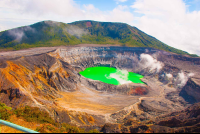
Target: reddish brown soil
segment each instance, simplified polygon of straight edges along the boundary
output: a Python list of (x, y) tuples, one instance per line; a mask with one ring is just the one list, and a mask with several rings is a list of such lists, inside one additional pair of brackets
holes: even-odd
[(136, 87), (138, 88), (132, 89), (128, 92), (128, 95), (143, 95), (147, 94), (147, 90), (141, 87)]

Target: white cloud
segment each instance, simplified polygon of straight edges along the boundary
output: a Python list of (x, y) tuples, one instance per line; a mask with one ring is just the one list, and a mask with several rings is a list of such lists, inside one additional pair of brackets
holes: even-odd
[(128, 24), (132, 23), (133, 19), (134, 21), (134, 17), (132, 13), (128, 11), (128, 7), (127, 6), (123, 6), (119, 5), (119, 6), (115, 8), (110, 12), (109, 11), (109, 15), (106, 16), (106, 20), (108, 20), (114, 22), (119, 22), (130, 23)]
[(117, 5), (118, 4), (121, 2), (126, 2), (128, 0), (115, 0)]
[(131, 6), (135, 11), (135, 13), (139, 13), (143, 16), (138, 17), (138, 24), (136, 24), (137, 27), (143, 31), (155, 37), (168, 45), (172, 46), (176, 48), (181, 49), (190, 53), (195, 53), (199, 55), (200, 55), (200, 35), (199, 37), (200, 29), (200, 11), (187, 12), (187, 5), (181, 0), (173, 0), (173, 2), (169, 0), (137, 0)]
[[(26, 18), (28, 20), (50, 20), (62, 22), (67, 23), (80, 20), (87, 20), (106, 21), (117, 22), (132, 23), (133, 19), (133, 15), (132, 13), (128, 11), (129, 6), (123, 6), (119, 5), (115, 8), (113, 10), (107, 11), (102, 11), (97, 8), (93, 5), (92, 4), (84, 5), (80, 5), (76, 4), (73, 0), (56, 0), (58, 1), (52, 0), (15, 0), (13, 3), (13, 0), (0, 0), (0, 5), (1, 5), (9, 10), (9, 16), (11, 16), (14, 18), (22, 19)], [(3, 18), (7, 18), (2, 11), (1, 13), (0, 11), (0, 16)], [(14, 24), (15, 20), (13, 20)]]
[(89, 4), (88, 5), (84, 5), (84, 7), (85, 9), (90, 11), (91, 10), (95, 10), (97, 9), (93, 6), (95, 5)]
[(126, 2), (128, 0), (117, 0), (115, 1), (122, 2)]
[(128, 10), (129, 7), (127, 6), (118, 5), (117, 7), (110, 11), (105, 12), (100, 10), (97, 8), (96, 8), (91, 4), (87, 5), (84, 5), (83, 14), (80, 18), (83, 18), (80, 20), (94, 20), (98, 21), (115, 22), (120, 22), (127, 23), (131, 24), (134, 19), (134, 18), (133, 14), (129, 11)]
[(9, 28), (10, 27), (8, 27), (4, 25), (0, 25), (0, 31), (3, 31)]

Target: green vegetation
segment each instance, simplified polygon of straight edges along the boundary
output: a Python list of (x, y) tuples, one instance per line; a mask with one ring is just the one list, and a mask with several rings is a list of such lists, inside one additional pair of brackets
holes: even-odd
[(93, 129), (88, 132), (89, 133), (98, 133), (100, 132), (96, 129)]
[(15, 110), (15, 115), (16, 113), (17, 117), (23, 117), (26, 121), (31, 122), (47, 123), (53, 124), (56, 125), (55, 121), (51, 118), (47, 112), (43, 111), (42, 111), (38, 108), (37, 107), (33, 107), (25, 106), (26, 107), (19, 108)]
[(32, 25), (9, 30), (0, 32), (0, 49), (7, 50), (17, 50), (27, 48), (38, 47), (57, 46), (66, 45), (89, 44), (118, 44), (123, 46), (136, 47), (150, 47), (175, 53), (180, 54), (186, 54), (195, 57), (198, 55), (191, 55), (186, 52), (169, 46), (161, 42), (155, 38), (146, 34), (135, 27), (122, 23), (101, 22), (91, 21), (87, 21), (80, 21), (67, 24), (58, 22), (46, 21), (36, 23)]
[(14, 113), (10, 110), (12, 110), (12, 108), (7, 106), (3, 103), (0, 103), (0, 119), (6, 120), (10, 119), (10, 116)]
[(35, 130), (42, 133), (85, 133), (85, 130), (77, 127), (76, 126), (72, 126), (68, 124), (64, 123), (62, 123), (60, 128), (58, 128), (51, 124), (46, 124), (41, 127), (39, 127)]
[[(28, 106), (22, 107), (15, 109), (15, 110), (10, 107), (6, 106), (5, 104), (0, 102), (0, 119), (7, 120), (9, 121), (11, 116), (14, 115), (15, 115), (19, 118), (21, 118), (28, 122), (44, 124), (42, 126), (38, 127), (37, 127), (36, 131), (43, 133), (65, 133), (63, 132), (72, 133), (85, 133), (85, 132), (84, 128), (80, 128), (75, 126), (70, 125), (66, 123), (60, 123), (56, 122), (51, 118), (47, 112), (43, 111), (36, 107), (30, 107)], [(90, 133), (99, 133), (99, 131), (95, 129), (93, 129), (88, 132)]]

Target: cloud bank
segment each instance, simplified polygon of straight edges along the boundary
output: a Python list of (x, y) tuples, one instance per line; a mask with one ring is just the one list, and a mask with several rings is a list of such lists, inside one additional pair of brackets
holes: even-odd
[(188, 7), (184, 2), (183, 0), (173, 0), (173, 2), (169, 0), (136, 0), (131, 6), (134, 10), (134, 12), (140, 15), (137, 19), (138, 23), (135, 25), (139, 28), (149, 34), (155, 37), (161, 41), (169, 45), (182, 50), (186, 51), (190, 53), (194, 53), (200, 55), (200, 35), (199, 37), (200, 29), (200, 10), (198, 11), (194, 11), (190, 12), (188, 11)]
[[(11, 9), (16, 13), (10, 14), (12, 15), (16, 15), (15, 18), (20, 18), (24, 17), (27, 19), (47, 20), (50, 20), (62, 22), (67, 22), (67, 23), (80, 20), (89, 20), (104, 21), (119, 22), (130, 23), (133, 21), (134, 15), (130, 12), (128, 11), (129, 7), (127, 6), (118, 5), (112, 10), (106, 11), (102, 11), (97, 8), (92, 4), (89, 4), (79, 5), (73, 0), (21, 0), (14, 0), (16, 1), (10, 0), (1, 0), (0, 3), (3, 7)], [(1, 14), (3, 18), (4, 17), (3, 13), (0, 12), (0, 16)], [(124, 0), (123, 1), (120, 0), (122, 3)], [(7, 18), (6, 15), (5, 18)]]

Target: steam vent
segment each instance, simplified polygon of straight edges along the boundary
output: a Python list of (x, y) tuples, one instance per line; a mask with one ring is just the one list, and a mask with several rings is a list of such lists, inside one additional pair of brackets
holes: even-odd
[(21, 106), (26, 106), (37, 107), (49, 113), (54, 120), (60, 123), (66, 123), (78, 126), (87, 129), (96, 129), (102, 132), (183, 132), (186, 128), (189, 130), (199, 129), (200, 114), (200, 59), (164, 51), (152, 48), (136, 47), (128, 47), (97, 45), (86, 45), (82, 45), (63, 47), (33, 48), (31, 49), (7, 52), (1, 52), (0, 63), (0, 78), (1, 84), (0, 97), (0, 101), (13, 108), (17, 108)]

